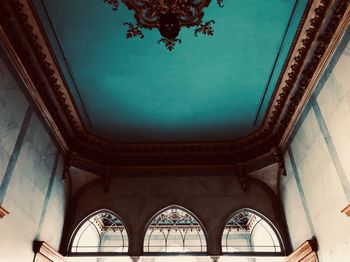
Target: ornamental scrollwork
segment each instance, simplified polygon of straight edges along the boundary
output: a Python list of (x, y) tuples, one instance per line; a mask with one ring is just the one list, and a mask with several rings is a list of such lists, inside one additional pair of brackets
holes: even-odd
[(224, 0), (217, 0), (217, 4), (221, 7), (224, 7)]
[(158, 44), (163, 43), (168, 50), (171, 51), (175, 48), (176, 43), (181, 43), (181, 40), (179, 39), (173, 39), (161, 38), (158, 42)]
[(104, 0), (105, 3), (112, 5), (112, 10), (114, 11), (118, 10), (119, 6), (119, 4), (118, 0)]
[(214, 31), (211, 25), (212, 24), (216, 23), (215, 22), (214, 20), (210, 20), (210, 21), (204, 23), (204, 24), (202, 23), (198, 25), (197, 24), (197, 29), (195, 29), (194, 35), (197, 37), (199, 33), (203, 33), (201, 34), (211, 36), (214, 34)]
[(128, 26), (128, 29), (126, 34), (126, 38), (134, 38), (138, 36), (142, 39), (143, 37), (144, 39), (144, 35), (138, 26), (131, 23), (124, 23), (124, 25)]
[[(210, 4), (211, 0), (121, 0), (127, 7), (129, 9), (134, 11), (135, 13), (136, 24), (128, 23), (123, 23), (129, 27), (126, 36), (128, 38), (134, 38), (138, 36), (143, 39), (143, 35), (141, 28), (151, 29), (156, 28), (159, 30), (162, 37), (157, 43), (164, 43), (165, 47), (171, 52), (174, 48), (176, 43), (182, 42), (177, 37), (182, 27), (189, 27), (198, 26), (195, 30), (195, 37), (200, 33), (211, 36), (215, 33), (211, 24), (214, 24), (214, 19), (204, 23), (203, 24), (202, 19), (204, 15), (204, 9)], [(104, 2), (112, 6), (112, 10), (116, 11), (120, 4), (119, 0), (104, 0)], [(217, 0), (218, 7), (223, 7), (223, 0)]]

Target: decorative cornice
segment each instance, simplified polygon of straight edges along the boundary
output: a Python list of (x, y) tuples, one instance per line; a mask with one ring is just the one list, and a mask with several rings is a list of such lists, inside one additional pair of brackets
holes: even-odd
[(34, 262), (65, 262), (65, 260), (63, 256), (45, 242), (41, 241), (35, 241), (34, 244), (34, 252), (36, 253)]
[(290, 94), (293, 90), (294, 85), (297, 81), (302, 68), (308, 55), (309, 50), (311, 50), (311, 46), (317, 35), (329, 6), (330, 1), (324, 0), (320, 1), (314, 1), (311, 10), (313, 10), (313, 16), (308, 19), (305, 23), (302, 30), (302, 34), (299, 35), (298, 44), (293, 51), (292, 59), (288, 61), (288, 70), (285, 74), (281, 86), (282, 88), (278, 89), (280, 92), (274, 96), (274, 103), (273, 110), (267, 124), (271, 127), (274, 127), (279, 119), (281, 114), (283, 113), (284, 105), (288, 102), (288, 98)]
[(341, 212), (348, 216), (349, 218), (350, 216), (350, 204), (348, 204)]
[(277, 87), (262, 126), (257, 132), (235, 141), (218, 142), (135, 144), (117, 144), (109, 142), (88, 132), (79, 114), (43, 29), (35, 12), (30, 0), (7, 0), (0, 4), (5, 6), (10, 14), (1, 18), (0, 39), (16, 68), (24, 81), (29, 92), (62, 148), (71, 155), (76, 155), (72, 164), (95, 168), (108, 165), (115, 168), (142, 167), (199, 166), (211, 165), (216, 166), (234, 166), (241, 163), (245, 163), (264, 156), (268, 159), (274, 159), (271, 148), (278, 147), (283, 148), (303, 106), (328, 61), (348, 23), (349, 17), (349, 0), (320, 0), (310, 1), (302, 20), (281, 74)]
[(5, 217), (5, 216), (9, 214), (9, 212), (2, 207), (0, 205), (0, 220)]
[[(0, 43), (4, 49), (9, 59), (17, 71), (35, 105), (36, 105), (49, 128), (54, 135), (61, 149), (65, 153), (69, 150), (64, 131), (66, 130), (60, 119), (57, 119), (57, 113), (58, 109), (54, 104), (47, 91), (45, 83), (40, 79), (39, 74), (35, 69), (35, 65), (31, 59), (29, 51), (29, 47), (24, 44), (20, 36), (22, 33), (18, 32), (19, 29), (14, 20), (14, 16), (10, 8), (6, 3), (10, 1), (0, 2)], [(26, 30), (30, 31), (30, 25), (27, 25)], [(11, 3), (15, 4), (13, 0)]]
[[(327, 23), (320, 26), (315, 39), (316, 43), (311, 42), (307, 39), (304, 40), (308, 45), (313, 46), (313, 51), (312, 56), (308, 59), (303, 59), (308, 62), (303, 66), (297, 81), (295, 81), (295, 87), (289, 99), (289, 103), (285, 107), (285, 113), (277, 132), (277, 137), (280, 147), (284, 148), (292, 131), (307, 102), (309, 99), (333, 54), (348, 26), (349, 26), (350, 16), (349, 0), (334, 1), (331, 7), (332, 12), (328, 19), (324, 19)], [(320, 24), (319, 19), (323, 12), (319, 10), (320, 16), (311, 22), (314, 24)], [(325, 5), (329, 5), (330, 0), (321, 0)], [(308, 34), (315, 34), (312, 29)], [(301, 55), (304, 51), (301, 48)]]
[(306, 241), (300, 246), (292, 253), (286, 258), (286, 262), (300, 262), (298, 261), (305, 262), (316, 262), (318, 261), (316, 251), (318, 250), (317, 243), (316, 239), (312, 239)]

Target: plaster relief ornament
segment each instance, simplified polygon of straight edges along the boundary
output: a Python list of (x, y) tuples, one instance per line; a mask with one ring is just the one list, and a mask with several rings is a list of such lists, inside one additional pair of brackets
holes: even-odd
[[(104, 2), (112, 6), (112, 10), (117, 11), (120, 3), (125, 4), (129, 9), (134, 11), (136, 22), (135, 24), (128, 22), (123, 24), (128, 27), (126, 35), (127, 38), (133, 38), (138, 37), (142, 39), (144, 35), (141, 30), (157, 28), (159, 31), (162, 37), (158, 42), (158, 44), (163, 43), (168, 50), (171, 51), (175, 48), (176, 43), (182, 43), (177, 37), (182, 27), (196, 27), (194, 34), (196, 36), (200, 34), (211, 36), (215, 33), (211, 25), (215, 23), (214, 19), (203, 23), (204, 9), (210, 4), (211, 0), (104, 0)], [(216, 0), (219, 7), (223, 7), (223, 0)]]

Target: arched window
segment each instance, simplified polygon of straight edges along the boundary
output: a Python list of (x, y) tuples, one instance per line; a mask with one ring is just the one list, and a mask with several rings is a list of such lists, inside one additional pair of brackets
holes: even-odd
[(256, 212), (249, 209), (244, 209), (235, 213), (235, 214), (226, 225), (222, 237), (222, 251), (225, 253), (238, 253), (236, 254), (245, 253), (260, 253), (258, 252), (281, 254), (282, 250), (281, 240), (277, 231), (269, 221)]
[(168, 208), (155, 216), (152, 220), (146, 232), (144, 240), (144, 252), (176, 252), (180, 253), (189, 252), (206, 252), (206, 239), (202, 228), (197, 218), (182, 208), (175, 206)]
[(119, 218), (111, 212), (106, 210), (102, 210), (92, 215), (82, 222), (77, 229), (73, 235), (70, 248), (70, 253), (123, 253), (128, 251), (128, 238), (126, 230), (123, 224)]

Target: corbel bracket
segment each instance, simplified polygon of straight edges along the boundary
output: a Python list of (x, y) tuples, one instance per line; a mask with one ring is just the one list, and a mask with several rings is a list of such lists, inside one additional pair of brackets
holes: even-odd
[(241, 187), (244, 192), (247, 192), (248, 186), (247, 181), (247, 177), (245, 169), (245, 166), (243, 164), (239, 164), (237, 167), (238, 174), (239, 180)]
[(277, 147), (275, 146), (271, 148), (271, 152), (275, 159), (279, 167), (278, 174), (279, 175), (287, 176), (286, 175), (286, 171), (285, 167), (284, 158), (283, 158), (281, 150)]
[(103, 176), (103, 180), (104, 192), (107, 193), (110, 191), (111, 178), (112, 174), (112, 167), (110, 166), (109, 165), (106, 169), (106, 170)]
[(76, 159), (76, 153), (69, 153), (67, 157), (64, 160), (64, 166), (62, 175), (62, 179), (64, 180), (66, 179), (69, 174), (70, 176), (70, 168), (73, 164), (75, 159)]

